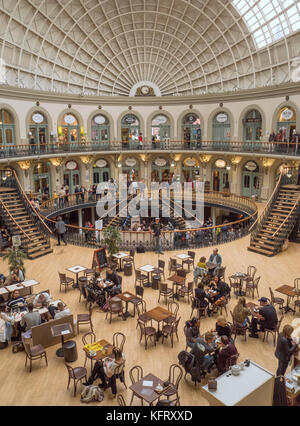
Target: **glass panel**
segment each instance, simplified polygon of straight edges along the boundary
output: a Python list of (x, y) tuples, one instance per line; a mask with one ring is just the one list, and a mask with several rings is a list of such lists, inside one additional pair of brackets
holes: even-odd
[(187, 114), (183, 119), (183, 124), (194, 125), (200, 125), (200, 118), (195, 114)]
[(69, 125), (73, 126), (77, 126), (79, 124), (77, 118), (72, 114), (64, 114), (63, 119), (63, 123)]
[(0, 127), (0, 145), (4, 144), (3, 143), (2, 129)]
[(73, 188), (74, 187), (76, 187), (74, 186), (79, 185), (79, 174), (75, 173), (77, 174), (73, 174), (72, 177)]
[(13, 134), (12, 129), (7, 129), (6, 128), (5, 133), (6, 144), (13, 144)]
[(104, 129), (102, 129), (101, 132), (101, 140), (104, 141), (108, 141), (109, 137), (108, 136), (108, 129), (106, 128)]
[(13, 120), (11, 115), (8, 111), (4, 110), (3, 109), (4, 124), (13, 124)]
[(169, 124), (169, 120), (167, 116), (163, 115), (159, 115), (155, 117), (154, 118), (152, 121), (152, 126), (167, 125)]
[(77, 142), (78, 140), (78, 130), (76, 129), (71, 129), (70, 134), (70, 141), (73, 142)]
[(253, 131), (252, 127), (247, 127), (246, 130), (246, 140), (251, 141), (252, 141)]
[(96, 184), (100, 183), (100, 176), (99, 172), (94, 172), (93, 175), (93, 180), (94, 184)]
[(109, 180), (109, 173), (107, 172), (103, 172), (103, 182), (108, 182)]
[(250, 186), (250, 177), (249, 175), (245, 175), (244, 178), (244, 188), (248, 188), (249, 190)]

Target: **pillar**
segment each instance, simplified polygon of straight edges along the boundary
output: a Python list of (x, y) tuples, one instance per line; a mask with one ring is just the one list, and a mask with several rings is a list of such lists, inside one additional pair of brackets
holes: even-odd
[[(83, 226), (82, 224), (82, 209), (78, 209), (78, 224), (79, 228), (83, 228), (81, 227)], [(82, 229), (80, 229), (79, 232), (81, 235), (82, 233)]]

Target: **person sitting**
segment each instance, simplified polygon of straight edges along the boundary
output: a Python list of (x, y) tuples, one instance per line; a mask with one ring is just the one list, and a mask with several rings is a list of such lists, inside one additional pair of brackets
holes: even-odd
[(197, 360), (197, 362), (201, 369), (205, 371), (209, 371), (214, 363), (214, 358), (213, 354), (215, 350), (212, 345), (214, 339), (214, 335), (210, 332), (206, 332), (204, 338), (199, 337), (192, 347), (191, 354), (193, 354)]
[(7, 309), (5, 305), (0, 305), (0, 348), (2, 349), (6, 347), (11, 342), (11, 338), (13, 333), (13, 327), (14, 321), (12, 316), (11, 316), (7, 313)]
[(278, 335), (277, 344), (276, 348), (275, 355), (278, 360), (278, 368), (275, 376), (284, 376), (292, 355), (296, 352), (298, 348), (298, 344), (295, 344), (291, 336), (294, 330), (294, 328), (290, 325), (286, 324), (283, 328), (282, 332)]
[(126, 359), (125, 356), (119, 348), (114, 347), (112, 351), (112, 357), (107, 357), (102, 360), (104, 361), (96, 361), (91, 375), (86, 383), (82, 383), (86, 386), (92, 385), (97, 378), (101, 378), (100, 379), (102, 383), (98, 385), (105, 390), (107, 387), (107, 380), (110, 379), (112, 388), (112, 393), (116, 395), (116, 385), (115, 370), (123, 364), (124, 364)]
[(217, 276), (215, 276), (213, 281), (212, 283), (212, 287), (211, 287), (216, 293), (217, 294), (212, 297), (213, 304), (214, 303), (219, 299), (222, 297), (227, 297), (230, 293), (230, 288), (227, 283), (226, 283), (223, 281)]
[(26, 331), (30, 330), (33, 326), (37, 326), (41, 324), (41, 314), (40, 316), (39, 312), (33, 312), (34, 307), (33, 303), (28, 303), (27, 307), (28, 309), (28, 313), (23, 314), (20, 324), (21, 324), (21, 328), (25, 326), (25, 331)]
[(0, 273), (0, 288), (5, 286), (5, 283), (6, 279), (4, 275)]
[(233, 312), (233, 320), (237, 325), (242, 327), (246, 327), (247, 324), (250, 324), (250, 321), (248, 315), (251, 313), (249, 309), (246, 308), (246, 301), (245, 297), (240, 297), (236, 306), (234, 307)]
[(18, 290), (14, 290), (11, 295), (11, 299), (8, 301), (7, 305), (9, 309), (13, 310), (19, 307), (21, 310), (25, 310), (25, 300), (24, 298), (20, 296), (20, 292)]
[(229, 341), (231, 338), (231, 328), (224, 317), (220, 317), (217, 319), (215, 331), (217, 332), (217, 334), (219, 337), (224, 336), (228, 337)]
[(239, 353), (238, 352), (235, 346), (229, 339), (227, 336), (221, 336), (219, 345), (220, 349), (217, 356), (217, 366), (219, 375), (223, 374), (227, 369), (226, 366), (227, 362), (233, 355), (237, 355)]
[(206, 263), (206, 258), (202, 256), (197, 264), (197, 265), (193, 272), (194, 280), (196, 284), (198, 279), (199, 275), (202, 278), (207, 275), (208, 271), (208, 269)]
[(66, 316), (71, 315), (70, 309), (66, 307), (62, 302), (58, 302), (57, 306), (57, 310), (54, 317), (55, 320), (58, 319), (62, 318)]
[(51, 297), (48, 292), (44, 292), (37, 294), (33, 302), (34, 306), (37, 307), (47, 306), (47, 305), (51, 299)]
[(22, 282), (24, 281), (24, 275), (21, 269), (18, 268), (14, 268), (12, 272), (11, 270), (10, 280), (9, 280), (11, 284)]
[(106, 271), (106, 280), (107, 280), (114, 283), (115, 286), (120, 286), (120, 276), (110, 267), (108, 267)]
[(196, 318), (192, 318), (192, 319), (186, 322), (185, 327), (186, 345), (191, 348), (192, 348), (194, 344), (200, 336), (200, 320)]
[[(248, 337), (258, 338), (257, 332), (259, 331), (264, 332), (265, 329), (275, 330), (278, 322), (277, 314), (275, 309), (273, 305), (269, 304), (269, 300), (265, 297), (261, 297), (259, 300), (260, 304), (259, 312), (258, 313), (257, 318), (253, 316), (251, 323), (251, 333)], [(257, 327), (258, 323), (260, 325), (260, 329), (258, 331)]]
[(208, 305), (209, 298), (209, 294), (205, 292), (204, 288), (204, 284), (201, 282), (200, 282), (195, 290), (195, 296), (198, 300), (199, 299), (201, 309), (202, 308), (206, 308)]
[(217, 265), (216, 266), (214, 269), (211, 270), (211, 271), (214, 276), (217, 275), (220, 268), (222, 264), (222, 258), (220, 254), (218, 254), (218, 250), (219, 249), (215, 248), (209, 258), (209, 262)]

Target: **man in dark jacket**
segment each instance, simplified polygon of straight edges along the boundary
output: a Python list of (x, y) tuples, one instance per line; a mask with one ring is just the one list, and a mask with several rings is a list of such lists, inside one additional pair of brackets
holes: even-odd
[(258, 314), (258, 318), (252, 317), (251, 325), (252, 333), (248, 336), (258, 338), (257, 331), (257, 324), (261, 325), (260, 326), (260, 331), (264, 332), (265, 329), (275, 330), (278, 322), (277, 314), (275, 309), (273, 305), (269, 304), (269, 300), (263, 296), (259, 301), (260, 302), (260, 306)]
[(65, 239), (65, 233), (66, 231), (65, 222), (63, 221), (61, 216), (59, 216), (55, 225), (55, 230), (57, 235), (58, 243), (57, 245), (60, 246), (60, 241), (62, 240), (67, 246), (67, 243)]
[(276, 374), (277, 376), (284, 375), (288, 366), (291, 357), (297, 349), (298, 345), (293, 343), (291, 335), (294, 330), (293, 326), (288, 325), (284, 325), (282, 333), (280, 333), (277, 340), (277, 344), (276, 348), (275, 355), (278, 360), (278, 368)]

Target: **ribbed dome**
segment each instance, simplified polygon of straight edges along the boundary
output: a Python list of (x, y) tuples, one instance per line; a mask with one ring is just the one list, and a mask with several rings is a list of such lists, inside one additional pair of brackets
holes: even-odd
[(158, 88), (161, 95), (196, 95), (252, 88), (292, 81), (294, 61), (300, 54), (300, 1), (285, 0), (81, 0), (0, 0), (1, 7), (0, 34), (1, 58), (5, 60), (6, 67), (1, 74), (3, 84), (39, 90), (88, 95), (108, 95), (128, 96), (133, 87), (141, 86), (147, 82)]

